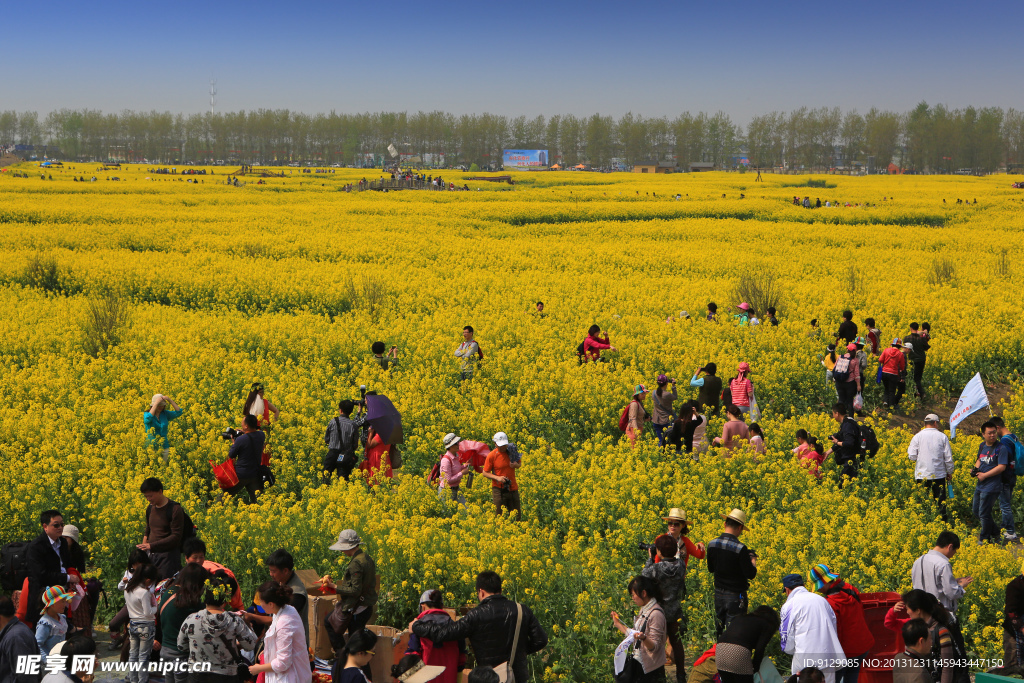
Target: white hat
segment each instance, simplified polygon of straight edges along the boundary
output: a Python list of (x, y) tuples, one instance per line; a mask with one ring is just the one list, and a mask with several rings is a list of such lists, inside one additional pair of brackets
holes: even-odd
[(509, 444), (509, 440), (507, 436), (504, 432), (499, 432), (494, 435), (493, 440), (496, 447), (506, 446)]
[(67, 524), (63, 528), (62, 535), (70, 538), (77, 542), (79, 541), (79, 529), (74, 525)]
[(453, 447), (462, 441), (461, 437), (460, 437), (453, 433), (448, 433), (443, 439), (443, 447), (447, 450)]
[(404, 673), (397, 678), (402, 683), (427, 683), (436, 679), (439, 675), (445, 671), (445, 667), (437, 665), (428, 665), (420, 661)]
[(931, 413), (926, 415), (924, 419), (925, 422), (932, 422), (937, 423), (941, 421), (937, 414)]
[(338, 541), (330, 546), (329, 549), (337, 551), (346, 551), (358, 547), (362, 542), (357, 532), (352, 529), (347, 529), (340, 532)]

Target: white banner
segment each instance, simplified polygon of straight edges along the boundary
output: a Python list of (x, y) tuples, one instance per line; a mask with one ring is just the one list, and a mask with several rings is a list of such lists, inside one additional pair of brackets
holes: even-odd
[(955, 438), (956, 425), (974, 412), (990, 404), (979, 372), (967, 383), (955, 408), (949, 419), (951, 438)]
[(391, 156), (394, 158), (399, 156), (399, 154), (397, 150), (394, 146), (393, 144), (389, 144), (387, 149)]

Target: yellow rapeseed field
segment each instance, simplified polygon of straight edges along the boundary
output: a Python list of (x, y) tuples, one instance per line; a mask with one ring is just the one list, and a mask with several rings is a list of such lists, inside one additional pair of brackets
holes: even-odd
[[(0, 175), (0, 540), (25, 540), (38, 532), (37, 513), (55, 506), (75, 525), (108, 587), (114, 585), (144, 527), (140, 481), (156, 475), (191, 514), (212, 558), (236, 570), (247, 594), (267, 577), (263, 559), (276, 547), (288, 548), (301, 566), (338, 574), (340, 558), (326, 548), (344, 527), (360, 531), (383, 576), (379, 622), (400, 626), (410, 621), (421, 590), (438, 586), (452, 606), (472, 601), (475, 573), (493, 568), (506, 578), (506, 592), (531, 605), (552, 638), (544, 657), (531, 658), (535, 680), (609, 681), (613, 642), (609, 610), (630, 611), (624, 585), (643, 565), (637, 542), (653, 540), (669, 507), (682, 507), (693, 522), (692, 538), (708, 541), (720, 532), (720, 514), (739, 506), (752, 516), (746, 543), (760, 554), (750, 603), (782, 605), (781, 576), (824, 561), (865, 591), (907, 590), (910, 566), (944, 527), (929, 499), (914, 488), (906, 448), (913, 432), (876, 423), (883, 449), (855, 482), (840, 489), (831, 461), (820, 484), (790, 454), (798, 427), (824, 438), (837, 428), (824, 409), (833, 399), (818, 358), (845, 307), (876, 320), (886, 342), (914, 321), (930, 321), (934, 334), (925, 379), (931, 394), (957, 393), (976, 370), (992, 381), (1014, 381), (1023, 354), (1021, 301), (1024, 194), (1006, 177), (826, 177), (830, 187), (797, 187), (806, 177), (741, 174), (668, 175), (549, 173), (517, 176), (516, 186), (446, 177), (470, 192), (342, 192), (343, 186), (381, 173), (343, 169), (227, 186), (223, 167), (193, 183), (139, 166), (107, 171), (86, 163), (49, 171), (26, 164)], [(661, 452), (648, 434), (634, 451), (621, 439), (617, 419), (635, 383), (652, 384), (660, 371), (679, 379), (681, 397), (695, 397), (687, 381), (695, 368), (711, 360), (727, 378), (740, 360), (752, 364), (768, 449), (763, 456), (689, 458)], [(342, 398), (357, 397), (360, 383), (391, 397), (405, 419), (405, 467), (390, 486), (319, 482), (324, 429)], [(1000, 654), (1003, 587), (1021, 566), (1005, 548), (976, 546), (969, 508), (977, 435), (956, 438), (956, 529), (965, 541), (953, 569), (975, 579), (959, 612), (970, 649), (984, 658)], [(504, 430), (525, 454), (519, 475), (525, 520), (494, 518), (486, 480), (468, 490), (468, 515), (441, 504), (423, 476), (442, 453), (441, 438), (449, 431), (480, 441)], [(271, 436), (278, 482), (255, 507), (219, 501), (208, 461), (226, 457), (221, 429), (238, 423), (247, 388), (260, 380), (282, 415)], [(741, 276), (774, 274), (782, 293), (779, 327), (746, 328), (703, 321), (705, 305), (714, 300), (728, 318)], [(713, 636), (710, 577), (702, 562), (690, 562), (688, 609), (691, 652)], [(156, 392), (171, 395), (185, 411), (170, 427), (170, 464), (146, 446), (141, 415)], [(97, 332), (85, 322), (89, 306), (109, 298), (130, 302), (130, 323), (94, 353)], [(609, 364), (577, 365), (576, 348), (593, 322), (608, 330), (617, 351)], [(486, 356), (474, 379), (460, 386), (454, 352), (466, 324), (473, 325)], [(372, 361), (369, 348), (376, 339), (399, 346), (400, 364), (388, 374)], [(1024, 427), (1024, 398), (1019, 390), (1001, 411), (1015, 430)], [(845, 206), (810, 210), (791, 204), (804, 196)], [(822, 337), (809, 336), (811, 318), (821, 319)], [(547, 305), (545, 318), (529, 314), (537, 300)], [(685, 309), (693, 319), (666, 323)], [(868, 408), (881, 398), (872, 384)]]

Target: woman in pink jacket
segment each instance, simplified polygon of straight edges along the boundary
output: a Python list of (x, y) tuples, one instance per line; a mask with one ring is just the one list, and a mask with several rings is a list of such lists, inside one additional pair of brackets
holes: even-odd
[(308, 650), (301, 618), (296, 610), (290, 603), (292, 596), (292, 589), (273, 581), (260, 585), (258, 592), (265, 611), (272, 616), (272, 622), (264, 637), (265, 647), (261, 663), (248, 667), (253, 676), (264, 672), (266, 683), (311, 683), (312, 678)]

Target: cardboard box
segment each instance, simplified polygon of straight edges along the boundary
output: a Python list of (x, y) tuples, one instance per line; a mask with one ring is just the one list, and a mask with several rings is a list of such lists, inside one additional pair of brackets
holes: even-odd
[(333, 611), (338, 599), (337, 594), (327, 595), (315, 595), (311, 593), (308, 597), (309, 601), (308, 622), (310, 645), (311, 650), (316, 657), (327, 660), (334, 660), (334, 651), (324, 623), (328, 615)]
[(385, 626), (369, 625), (365, 627), (379, 637), (374, 650), (375, 654), (370, 663), (373, 681), (390, 681), (392, 665), (398, 662), (404, 654), (410, 636), (409, 632)]

